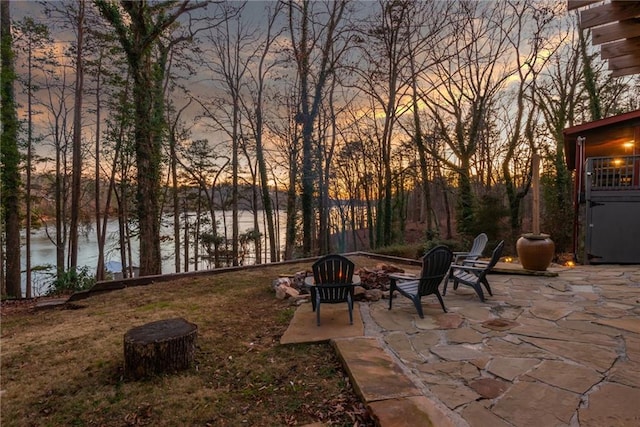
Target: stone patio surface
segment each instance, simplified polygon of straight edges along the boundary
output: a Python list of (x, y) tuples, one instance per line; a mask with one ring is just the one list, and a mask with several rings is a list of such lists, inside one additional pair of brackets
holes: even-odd
[(424, 319), (420, 319), (410, 299), (398, 296), (389, 312), (387, 300), (358, 304), (360, 314), (349, 327), (346, 305), (322, 306), (322, 325), (318, 328), (308, 303), (300, 306), (282, 343), (331, 340), (357, 391), (381, 427), (420, 426), (470, 426), (475, 427), (530, 426), (640, 426), (640, 266), (615, 266), (607, 265), (556, 269), (557, 277), (531, 276), (512, 274), (490, 274), (489, 279), (493, 292), (483, 304), (471, 288), (461, 287), (454, 291), (450, 285), (444, 300), (449, 313), (444, 313), (433, 295), (423, 298)]

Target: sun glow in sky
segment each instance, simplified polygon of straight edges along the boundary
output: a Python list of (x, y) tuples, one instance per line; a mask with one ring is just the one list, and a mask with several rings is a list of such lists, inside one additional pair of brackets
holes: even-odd
[[(454, 31), (454, 19), (442, 28), (440, 53), (445, 55), (439, 61), (425, 57), (437, 51), (433, 48), (415, 56), (418, 61), (433, 62), (419, 74), (417, 107), (421, 114), (428, 115), (435, 111), (450, 117), (457, 110), (465, 114), (471, 110), (471, 101), (492, 91), (501, 94), (493, 97), (491, 107), (500, 115), (498, 131), (505, 141), (513, 123), (514, 97), (522, 76), (529, 82), (558, 47), (571, 41), (567, 34), (574, 29), (558, 10), (559, 19), (548, 32), (536, 56), (532, 52), (530, 32), (533, 20), (522, 26), (521, 44), (516, 47), (511, 44), (517, 36), (497, 44), (502, 30), (489, 19), (508, 18), (507, 10), (492, 9), (492, 2), (478, 2), (477, 16)], [(228, 158), (231, 138), (228, 125), (231, 117), (229, 90), (221, 73), (226, 63), (216, 58), (215, 41), (221, 42), (221, 26), (198, 33), (198, 47), (203, 56), (195, 57), (188, 45), (181, 45), (172, 58), (176, 80), (169, 98), (172, 102), (171, 122), (179, 111), (183, 131), (180, 142), (185, 147), (195, 140), (209, 140), (211, 153)], [(18, 22), (28, 15), (40, 23), (51, 24), (53, 44), (48, 46), (62, 65), (47, 68), (47, 74), (34, 69), (34, 77), (41, 86), (34, 96), (34, 134), (43, 139), (34, 146), (42, 156), (52, 157), (54, 153), (52, 136), (55, 125), (52, 110), (65, 111), (67, 126), (71, 123), (74, 77), (73, 56), (68, 53), (75, 40), (75, 32), (69, 27), (65, 29), (60, 18), (46, 18), (42, 12), (42, 4), (35, 2), (11, 2), (12, 18)], [(284, 13), (276, 23), (274, 48), (264, 60), (268, 70), (264, 95), (266, 133), (264, 143), (266, 156), (279, 167), (284, 164), (283, 148), (296, 132), (286, 128), (297, 112), (296, 98), (298, 89), (297, 70), (291, 56), (291, 36), (287, 31), (288, 21)], [(340, 137), (346, 140), (357, 137), (359, 132), (373, 134), (383, 129), (388, 86), (384, 78), (362, 82), (353, 70), (362, 64), (368, 54), (383, 54), (382, 41), (362, 51), (353, 41), (343, 59), (350, 66), (334, 70), (341, 84), (332, 102)], [(230, 33), (241, 35), (238, 54), (241, 59), (259, 53), (266, 31), (266, 7), (273, 9), (278, 3), (269, 1), (251, 1), (246, 4), (241, 21), (229, 20)], [(398, 81), (394, 117), (398, 122), (390, 139), (396, 145), (410, 138), (413, 104), (409, 79), (404, 75)], [(86, 147), (86, 169), (90, 172), (96, 136), (95, 78), (89, 70), (85, 76), (83, 137)], [(243, 71), (242, 97), (247, 109), (243, 121), (243, 137), (248, 140), (253, 124), (249, 120), (255, 98), (258, 61), (254, 59)], [(376, 25), (379, 2), (354, 2), (350, 17), (355, 23)], [(100, 141), (104, 144), (108, 137), (107, 120), (113, 120), (113, 108), (106, 107), (112, 89), (105, 80)], [(219, 5), (209, 5), (209, 9), (197, 11), (198, 18), (220, 13)], [(372, 61), (364, 71), (373, 73), (385, 68), (383, 62)], [(26, 99), (22, 89), (19, 94), (21, 120), (26, 118)], [(16, 67), (24, 77), (25, 55), (19, 53)], [(311, 2), (321, 13), (317, 19), (327, 18), (324, 3)], [(113, 52), (107, 60), (113, 66), (119, 57)], [(126, 77), (126, 67), (122, 66), (114, 74)], [(448, 118), (445, 123), (453, 134), (454, 120)], [(323, 37), (326, 27), (318, 26), (316, 36)], [(435, 3), (437, 7), (449, 6), (455, 9), (456, 3)], [(315, 68), (320, 54), (314, 53), (311, 66)], [(50, 86), (54, 77), (65, 85)], [(556, 2), (538, 3), (560, 9)], [(64, 2), (50, 2), (48, 4), (63, 8)], [(70, 127), (60, 136), (68, 141)], [(403, 59), (402, 71), (408, 70), (408, 63)], [(109, 161), (109, 153), (107, 149), (102, 160)], [(415, 31), (425, 31), (430, 28), (417, 27)], [(205, 107), (214, 112), (216, 117), (205, 111)], [(239, 2), (224, 3), (237, 6)], [(477, 35), (478, 43), (472, 44)]]

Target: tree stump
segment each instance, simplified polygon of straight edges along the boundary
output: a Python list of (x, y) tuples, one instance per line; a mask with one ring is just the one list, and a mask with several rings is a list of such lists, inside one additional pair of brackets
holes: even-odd
[(173, 372), (189, 368), (193, 362), (195, 354), (195, 348), (198, 326), (181, 318), (173, 318), (149, 323), (129, 330), (124, 336), (125, 376), (130, 379), (139, 379), (156, 374)]

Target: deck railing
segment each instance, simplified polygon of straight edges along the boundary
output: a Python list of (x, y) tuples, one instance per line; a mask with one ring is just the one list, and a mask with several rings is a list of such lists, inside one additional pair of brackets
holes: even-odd
[(587, 159), (587, 179), (590, 183), (591, 190), (623, 190), (640, 189), (640, 156), (619, 156), (617, 157), (599, 157)]

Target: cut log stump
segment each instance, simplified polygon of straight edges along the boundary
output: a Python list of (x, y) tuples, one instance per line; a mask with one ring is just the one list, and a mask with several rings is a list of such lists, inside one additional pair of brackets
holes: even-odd
[(194, 361), (197, 331), (197, 325), (189, 322), (182, 318), (173, 318), (149, 323), (129, 330), (124, 336), (125, 375), (128, 379), (139, 379), (162, 373), (170, 373), (189, 368)]

